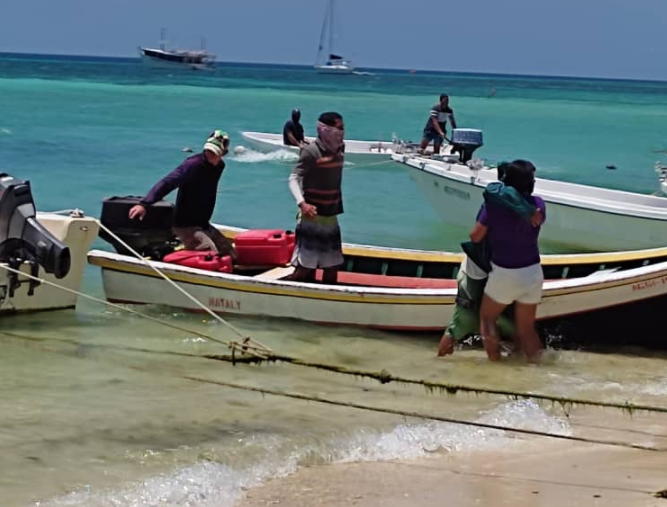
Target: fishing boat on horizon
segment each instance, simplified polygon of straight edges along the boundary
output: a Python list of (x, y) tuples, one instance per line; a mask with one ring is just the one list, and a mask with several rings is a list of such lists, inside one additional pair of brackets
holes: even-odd
[(159, 48), (155, 48), (139, 47), (139, 52), (143, 62), (152, 66), (171, 68), (181, 67), (196, 70), (212, 70), (214, 66), (216, 55), (210, 53), (205, 50), (205, 42), (202, 38), (201, 50), (188, 50), (166, 49), (165, 32), (164, 27), (161, 31), (161, 36)]

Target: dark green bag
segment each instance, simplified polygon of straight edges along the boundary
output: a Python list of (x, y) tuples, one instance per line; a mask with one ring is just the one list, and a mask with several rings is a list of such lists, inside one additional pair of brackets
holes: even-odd
[(487, 274), (491, 272), (491, 248), (488, 239), (484, 238), (481, 242), (475, 242), (469, 241), (461, 243), (461, 246), (464, 252), (476, 265), (487, 273)]

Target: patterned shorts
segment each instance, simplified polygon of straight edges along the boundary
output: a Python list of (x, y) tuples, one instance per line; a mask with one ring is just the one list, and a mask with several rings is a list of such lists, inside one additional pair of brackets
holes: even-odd
[(318, 216), (311, 218), (300, 216), (296, 229), (296, 245), (292, 260), (292, 265), (310, 269), (338, 267), (343, 264), (341, 233), (336, 215), (331, 217)]

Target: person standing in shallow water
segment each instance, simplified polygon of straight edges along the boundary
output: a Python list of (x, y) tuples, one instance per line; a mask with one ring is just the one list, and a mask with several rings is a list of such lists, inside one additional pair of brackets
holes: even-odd
[(532, 195), (535, 183), (535, 166), (526, 160), (515, 160), (506, 167), (502, 183), (517, 190), (527, 201), (539, 210), (538, 220), (528, 222), (510, 208), (488, 200), (483, 205), (477, 222), (470, 234), (472, 242), (480, 242), (488, 237), (491, 253), (491, 269), (485, 289), (480, 310), (480, 326), (486, 352), (491, 361), (500, 360), (500, 341), (496, 321), (508, 305), (515, 303), (514, 318), (519, 346), (531, 362), (538, 362), (542, 346), (535, 328), (537, 306), (541, 300), (544, 280), (538, 244), (540, 229), (546, 218), (546, 205), (540, 197)]
[[(465, 253), (457, 277), (457, 294), (452, 318), (441, 339), (438, 350), (438, 357), (453, 354), (455, 343), (466, 337), (480, 334), (480, 306), (483, 298), (484, 290), (491, 267), (489, 240), (488, 236), (478, 243), (466, 242), (461, 245)], [(490, 201), (509, 209), (525, 220), (536, 226), (542, 223), (542, 212), (521, 195), (513, 186), (504, 186), (505, 171), (509, 164), (501, 163), (498, 167), (498, 177), (500, 181), (489, 183), (484, 193), (485, 201)], [(501, 335), (517, 344), (516, 331), (511, 315), (504, 312), (498, 316), (497, 327)]]
[(299, 215), (296, 230), (296, 245), (292, 261), (295, 271), (288, 279), (302, 281), (315, 280), (315, 269), (323, 269), (323, 283), (336, 283), (338, 270), (343, 261), (341, 234), (337, 216), (343, 213), (342, 186), (342, 175), (344, 159), (344, 127), (343, 118), (338, 112), (327, 112), (320, 115), (317, 125), (317, 137), (315, 141), (302, 148), (298, 162), (289, 178), (289, 187), (299, 209)]

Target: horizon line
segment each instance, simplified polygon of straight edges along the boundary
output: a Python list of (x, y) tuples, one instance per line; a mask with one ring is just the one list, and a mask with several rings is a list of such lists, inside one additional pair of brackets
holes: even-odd
[[(644, 78), (618, 77), (584, 76), (549, 74), (528, 74), (501, 72), (496, 72), (449, 70), (383, 67), (356, 67), (362, 71), (388, 71), (394, 73), (398, 72), (417, 73), (453, 74), (460, 75), (474, 75), (506, 77), (546, 78), (569, 79), (589, 79), (605, 81), (625, 81), (659, 83), (665, 83), (667, 80)], [(28, 57), (47, 57), (59, 59), (101, 59), (123, 61), (131, 61), (142, 60), (139, 56), (86, 55), (67, 53), (36, 53), (9, 51), (0, 51), (0, 58), (9, 56)], [(226, 64), (249, 66), (259, 66), (280, 67), (313, 68), (314, 65), (299, 63), (273, 63), (253, 61), (226, 60), (224, 61), (214, 61), (215, 67), (222, 68)]]

